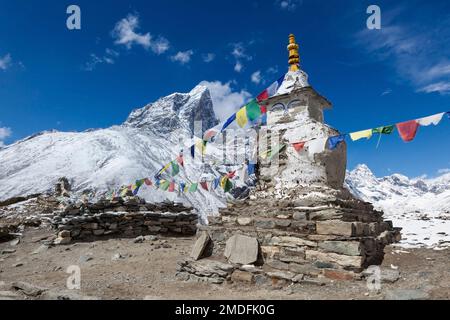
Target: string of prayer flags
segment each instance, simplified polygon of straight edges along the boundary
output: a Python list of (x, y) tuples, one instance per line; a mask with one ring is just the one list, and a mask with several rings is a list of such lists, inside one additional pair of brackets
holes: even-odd
[(247, 114), (246, 107), (242, 107), (236, 114), (237, 124), (242, 128), (248, 123), (248, 119)]
[(260, 102), (269, 98), (275, 95), (283, 82), (285, 78), (285, 75), (283, 75), (283, 76), (273, 83), (260, 94), (258, 95), (257, 100), (259, 102)]
[(399, 132), (400, 136), (403, 140), (403, 141), (408, 142), (412, 141), (415, 137), (419, 126), (419, 123), (415, 120), (399, 123), (396, 125)]
[(359, 132), (350, 133), (350, 138), (351, 136), (352, 141), (356, 141), (364, 138), (369, 139), (372, 137), (373, 131), (372, 129), (368, 129), (368, 130), (359, 131)]
[(439, 124), (446, 113), (444, 112), (445, 113), (441, 113), (426, 117), (418, 119), (417, 121), (419, 125), (424, 126), (437, 125)]
[(339, 146), (340, 142), (341, 144), (344, 140), (345, 142), (346, 134), (341, 134), (343, 135), (334, 136), (329, 138), (328, 141), (328, 146), (330, 150), (332, 150), (336, 149)]
[(262, 113), (259, 105), (256, 100), (253, 100), (245, 106), (246, 110), (247, 117), (250, 121), (254, 121), (260, 117)]

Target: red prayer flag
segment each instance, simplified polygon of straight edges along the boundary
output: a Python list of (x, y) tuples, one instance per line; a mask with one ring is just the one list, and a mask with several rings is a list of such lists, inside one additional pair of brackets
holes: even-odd
[(304, 149), (306, 142), (301, 142), (299, 143), (294, 143), (293, 146), (296, 151), (299, 152)]
[(209, 191), (207, 182), (201, 182), (200, 184), (203, 189), (207, 191)]
[(269, 98), (269, 94), (267, 89), (265, 90), (261, 93), (261, 94), (257, 96), (257, 101), (259, 102), (265, 100)]
[(144, 181), (147, 186), (152, 186), (152, 181), (148, 178), (147, 177)]
[(184, 167), (184, 162), (183, 155), (179, 155), (177, 158), (177, 161), (179, 164), (180, 165), (183, 167)]
[(404, 123), (399, 123), (396, 125), (398, 130), (401, 137), (405, 142), (409, 142), (413, 140), (415, 138), (419, 125), (419, 123), (415, 120), (410, 120), (412, 121), (402, 122)]
[(267, 112), (267, 106), (260, 105), (262, 106), (260, 106), (261, 112), (262, 114), (266, 114)]
[(235, 171), (228, 173), (227, 176), (230, 180), (231, 179), (235, 177), (236, 173), (236, 171)]
[(171, 192), (174, 192), (175, 190), (175, 182), (172, 181), (169, 186), (169, 190), (167, 191)]

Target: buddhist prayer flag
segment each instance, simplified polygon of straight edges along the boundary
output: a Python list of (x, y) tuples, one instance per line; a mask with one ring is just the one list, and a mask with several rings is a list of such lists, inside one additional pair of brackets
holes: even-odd
[(400, 135), (403, 140), (403, 141), (408, 142), (412, 141), (415, 137), (419, 126), (419, 124), (416, 120), (413, 120), (401, 123), (400, 123), (396, 125)]
[(137, 180), (135, 183), (136, 187), (139, 188), (144, 184), (144, 180)]
[(189, 189), (189, 192), (196, 192), (198, 188), (198, 183), (195, 183), (191, 185)]
[(184, 183), (180, 183), (180, 190), (179, 191), (183, 193), (187, 191), (185, 189), (186, 185), (185, 183)]
[(335, 136), (329, 138), (328, 141), (328, 146), (330, 150), (332, 150), (336, 149), (339, 145), (341, 143), (346, 140), (345, 139), (346, 135), (344, 133), (343, 135)]
[(213, 185), (214, 190), (217, 189), (218, 185), (219, 187), (220, 182), (220, 178), (216, 178), (215, 180), (214, 178)]
[(148, 186), (152, 186), (152, 182), (149, 178), (145, 178), (147, 179), (144, 179), (145, 184)]
[(192, 158), (195, 158), (195, 145), (192, 145), (190, 149), (191, 154)]
[(248, 175), (251, 175), (255, 174), (256, 168), (256, 164), (250, 163), (248, 165), (247, 172), (248, 170)]
[(236, 171), (231, 171), (233, 172), (229, 172), (227, 175), (228, 178), (231, 179), (235, 177), (236, 173)]
[(177, 158), (177, 160), (178, 164), (182, 167), (184, 167), (184, 161), (183, 154), (180, 154)]
[(177, 163), (173, 161), (172, 163), (171, 161), (172, 171), (172, 176), (175, 176), (179, 174), (180, 170), (178, 163)]
[(222, 177), (220, 184), (224, 192), (229, 192), (233, 187), (233, 185), (227, 176), (223, 176), (225, 177)]
[(350, 138), (351, 136), (352, 141), (356, 141), (361, 139), (364, 138), (370, 139), (372, 137), (373, 131), (372, 129), (368, 129), (368, 130), (359, 131), (359, 132), (350, 133)]
[(417, 120), (418, 124), (422, 126), (438, 125), (441, 121), (445, 113), (440, 113), (438, 114), (422, 118)]
[(236, 114), (233, 114), (230, 118), (229, 117), (223, 126), (221, 130), (222, 133), (229, 125), (231, 125), (236, 119)]
[(158, 173), (157, 176), (161, 175), (163, 173), (169, 169), (171, 165), (171, 163), (169, 163), (161, 169)]
[(206, 150), (207, 141), (202, 140), (198, 140), (196, 143), (196, 149), (203, 155), (205, 154)]
[(206, 131), (203, 137), (203, 140), (208, 141), (213, 138), (213, 137), (217, 135), (218, 131), (215, 129), (210, 129)]
[(203, 189), (207, 191), (209, 191), (207, 182), (205, 181), (203, 182), (200, 183), (200, 184)]
[(257, 100), (252, 100), (251, 102), (246, 105), (246, 109), (247, 117), (250, 121), (254, 121), (260, 117), (262, 113), (261, 114), (261, 109), (259, 105), (256, 101)]
[(164, 191), (167, 191), (170, 185), (170, 182), (168, 181), (164, 181), (166, 180), (162, 181), (160, 185), (160, 189)]
[(299, 152), (303, 150), (305, 146), (306, 142), (301, 142), (297, 143), (294, 143), (293, 146), (296, 151)]
[(237, 112), (236, 117), (238, 125), (242, 128), (248, 123), (248, 119), (247, 114), (246, 107), (243, 107)]
[(389, 126), (385, 126), (374, 129), (372, 131), (373, 134), (392, 134), (395, 128), (395, 126), (393, 125)]
[(173, 182), (170, 182), (169, 189), (168, 191), (170, 192), (174, 192), (175, 190), (175, 182), (171, 181)]

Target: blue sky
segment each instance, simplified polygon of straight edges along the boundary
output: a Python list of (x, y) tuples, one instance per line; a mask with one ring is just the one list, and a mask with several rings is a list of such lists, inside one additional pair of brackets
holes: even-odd
[[(344, 133), (402, 121), (450, 110), (450, 3), (446, 1), (338, 1), (286, 0), (244, 1), (132, 1), (10, 1), (0, 0), (0, 143), (8, 144), (42, 130), (82, 131), (91, 128), (100, 128), (122, 123), (132, 110), (173, 92), (186, 92), (202, 81), (207, 81), (219, 102), (215, 109), (221, 117), (230, 114), (241, 102), (258, 93), (287, 70), (286, 44), (288, 33), (295, 33), (300, 46), (302, 67), (309, 75), (311, 85), (334, 104), (334, 109), (326, 113), (326, 122)], [(396, 134), (382, 139), (380, 147), (376, 150), (376, 139), (349, 144), (349, 169), (360, 163), (367, 163), (378, 176), (398, 172), (412, 177), (423, 175), (434, 176), (450, 167), (449, 135), (450, 123), (447, 119), (437, 127), (422, 128), (413, 143), (404, 144)], [(81, 30), (70, 31), (66, 27), (66, 9), (71, 3), (81, 7)], [(373, 3), (381, 7), (382, 30), (367, 30), (367, 7)]]

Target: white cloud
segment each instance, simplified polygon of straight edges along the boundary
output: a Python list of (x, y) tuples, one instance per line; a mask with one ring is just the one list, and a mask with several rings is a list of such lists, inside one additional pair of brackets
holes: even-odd
[(239, 43), (233, 43), (231, 44), (233, 49), (232, 48), (231, 54), (235, 59), (235, 65), (234, 70), (239, 73), (241, 72), (244, 66), (241, 60), (245, 60), (250, 61), (254, 58), (252, 56), (246, 53), (246, 50), (242, 42)]
[(119, 57), (119, 53), (111, 49), (107, 48), (104, 55), (100, 57), (97, 55), (92, 53), (90, 56), (89, 62), (88, 60), (83, 67), (83, 70), (88, 71), (93, 71), (99, 63), (100, 64), (104, 64), (102, 63), (110, 64), (114, 64), (117, 57), (118, 58)]
[(243, 67), (242, 63), (238, 61), (237, 61), (234, 67), (234, 70), (239, 73), (242, 71)]
[(278, 66), (273, 66), (275, 67), (270, 67), (267, 69), (267, 73), (270, 74), (278, 74), (279, 70)]
[(417, 91), (421, 92), (430, 93), (436, 92), (442, 94), (450, 94), (450, 80), (449, 82), (445, 82), (441, 81), (443, 82), (434, 83), (421, 88)]
[(290, 11), (295, 11), (298, 6), (302, 4), (302, 0), (276, 0), (275, 3), (280, 9)]
[(221, 121), (224, 121), (246, 103), (251, 98), (251, 94), (244, 90), (234, 92), (231, 86), (231, 82), (225, 83), (218, 81), (204, 81), (199, 84), (205, 86), (209, 88), (213, 102), (216, 115)]
[(449, 173), (450, 173), (450, 168), (446, 168), (444, 169), (440, 169), (438, 170), (438, 174), (443, 175)]
[(5, 57), (0, 57), (0, 69), (3, 70), (7, 70), (12, 64), (12, 59), (10, 54), (9, 53), (4, 56)]
[(133, 45), (139, 45), (146, 49), (146, 50), (151, 49), (155, 53), (159, 55), (166, 52), (170, 48), (170, 44), (168, 40), (164, 37), (160, 37), (153, 41), (151, 34), (148, 32), (144, 34), (136, 32), (139, 28), (139, 19), (138, 15), (129, 14), (126, 18), (124, 18), (117, 23), (112, 31), (112, 35), (115, 40), (115, 44), (124, 45), (127, 49), (131, 49)]
[(427, 93), (436, 92), (443, 94), (450, 93), (450, 60), (446, 57), (450, 57), (450, 48), (447, 41), (450, 37), (450, 29), (444, 28), (445, 22), (428, 28), (421, 24), (415, 25), (413, 21), (407, 25), (400, 24), (396, 21), (402, 21), (399, 15), (403, 13), (408, 14), (407, 8), (396, 8), (395, 10), (383, 12), (383, 25), (381, 29), (376, 31), (364, 29), (356, 35), (356, 43), (364, 47), (370, 56), (384, 62), (394, 69), (399, 77), (411, 83), (418, 91)]
[(256, 84), (260, 84), (262, 80), (261, 71), (258, 71), (254, 72), (251, 76), (251, 81)]
[(191, 58), (194, 53), (193, 50), (186, 50), (188, 51), (181, 52), (181, 51), (179, 52), (175, 55), (171, 57), (171, 60), (179, 63), (184, 65), (185, 64), (190, 62)]
[(210, 63), (211, 62), (215, 59), (216, 55), (213, 53), (207, 53), (209, 54), (205, 54), (201, 57), (203, 57), (203, 61), (206, 63)]
[(3, 147), (4, 145), (4, 140), (10, 136), (11, 136), (12, 132), (10, 128), (4, 127), (0, 127), (0, 147)]
[(381, 96), (385, 96), (391, 94), (392, 92), (393, 91), (389, 88), (387, 89), (381, 93)]

